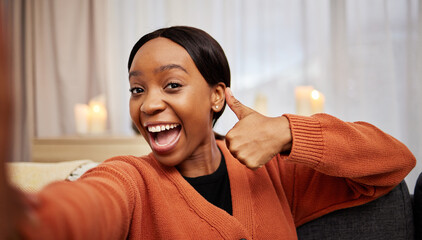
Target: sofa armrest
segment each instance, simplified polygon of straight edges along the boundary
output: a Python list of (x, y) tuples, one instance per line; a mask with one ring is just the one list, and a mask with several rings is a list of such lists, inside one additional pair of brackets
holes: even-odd
[(412, 205), (408, 189), (406, 184), (403, 180), (399, 185), (394, 188), (391, 192), (369, 203), (359, 206), (335, 211), (305, 224), (297, 228), (298, 239), (304, 240), (313, 239), (340, 239), (344, 240), (351, 239), (413, 239), (414, 231)]

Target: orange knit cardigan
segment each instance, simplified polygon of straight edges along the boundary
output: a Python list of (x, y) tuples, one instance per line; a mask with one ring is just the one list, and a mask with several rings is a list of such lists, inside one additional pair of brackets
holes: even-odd
[(141, 157), (121, 156), (110, 159), (88, 172), (75, 182), (59, 182), (51, 184), (39, 193), (40, 204), (32, 210), (37, 219), (23, 224), (22, 233), (27, 239), (243, 239), (297, 239), (295, 227), (331, 211), (365, 203), (385, 194), (401, 181), (415, 165), (415, 159), (411, 152), (400, 142), (370, 124), (361, 122), (347, 123), (325, 114), (318, 114), (311, 117), (305, 117), (294, 115), (286, 115), (290, 121), (293, 139), (292, 151), (287, 155), (279, 155), (275, 157), (263, 167), (255, 171), (250, 170), (235, 160), (221, 140), (217, 142), (225, 157), (230, 181), (233, 207), (233, 216), (209, 203), (189, 185), (175, 168), (161, 165), (154, 158), (153, 154)]

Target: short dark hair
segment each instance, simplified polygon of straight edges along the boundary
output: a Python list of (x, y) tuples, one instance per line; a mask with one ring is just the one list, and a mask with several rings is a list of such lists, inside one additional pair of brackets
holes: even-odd
[[(193, 27), (183, 26), (175, 26), (159, 29), (147, 34), (140, 38), (131, 51), (128, 63), (128, 71), (129, 71), (137, 51), (147, 42), (153, 39), (160, 37), (166, 38), (180, 45), (187, 51), (201, 74), (210, 86), (214, 86), (221, 82), (225, 83), (226, 87), (230, 87), (230, 70), (228, 62), (224, 52), (222, 48), (217, 41), (204, 31)], [(214, 125), (223, 112), (225, 107), (225, 104), (220, 112), (214, 113), (213, 118), (213, 125)]]

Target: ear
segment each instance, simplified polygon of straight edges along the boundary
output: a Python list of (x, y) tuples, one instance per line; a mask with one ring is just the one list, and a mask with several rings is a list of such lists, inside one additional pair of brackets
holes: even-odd
[(214, 112), (220, 112), (223, 107), (225, 103), (225, 90), (226, 86), (223, 82), (219, 82), (218, 84), (213, 87), (212, 86), (211, 103), (211, 107)]

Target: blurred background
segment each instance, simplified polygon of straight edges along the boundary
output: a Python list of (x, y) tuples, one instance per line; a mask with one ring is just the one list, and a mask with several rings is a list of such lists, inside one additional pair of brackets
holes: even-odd
[[(203, 29), (213, 36), (222, 46), (231, 65), (233, 93), (244, 103), (269, 116), (276, 116), (286, 113), (311, 114), (313, 110), (330, 114), (346, 121), (368, 121), (405, 143), (418, 159), (418, 165), (407, 178), (409, 189), (413, 189), (418, 173), (422, 171), (422, 77), (422, 1), (414, 0), (201, 0), (1, 0), (6, 11), (6, 25), (11, 44), (15, 104), (14, 161), (31, 161), (34, 140), (47, 138), (58, 139), (70, 136), (88, 137), (92, 135), (132, 137), (136, 134), (132, 128), (128, 109), (129, 93), (127, 62), (132, 45), (143, 35), (158, 28), (176, 25), (189, 25)], [(227, 109), (215, 127), (217, 132), (224, 134), (237, 122), (234, 114)], [(319, 90), (307, 107), (301, 94), (313, 90)], [(95, 130), (86, 118), (97, 122)], [(314, 104), (318, 104), (318, 110), (311, 109)]]

